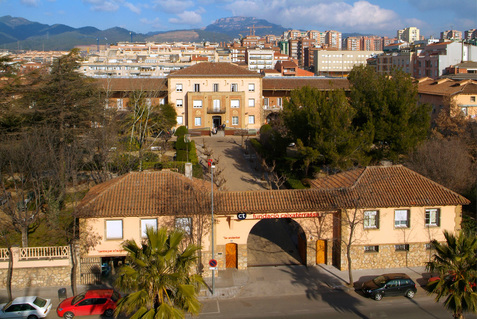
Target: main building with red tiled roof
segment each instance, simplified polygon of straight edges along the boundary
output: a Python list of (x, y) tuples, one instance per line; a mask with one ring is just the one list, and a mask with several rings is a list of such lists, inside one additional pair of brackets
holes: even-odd
[[(461, 210), (469, 201), (456, 193), (402, 166), (366, 167), (310, 181), (311, 189), (232, 192), (213, 190), (213, 208), (215, 219), (214, 247), (220, 267), (247, 268), (248, 237), (254, 227), (265, 219), (287, 219), (297, 224), (298, 247), (303, 264), (310, 265), (324, 262), (344, 270), (347, 266), (345, 243), (348, 243), (350, 228), (354, 233), (351, 243), (354, 269), (423, 266), (427, 260), (430, 240), (444, 240), (443, 231), (456, 232), (460, 230)], [(168, 171), (147, 171), (130, 173), (93, 187), (78, 207), (84, 230), (88, 228), (104, 239), (88, 254), (93, 257), (118, 257), (126, 255), (120, 245), (126, 239), (140, 240), (146, 226), (161, 227), (180, 227), (193, 235), (201, 234), (203, 261), (210, 257), (212, 239), (209, 231), (212, 208), (212, 193), (209, 182), (187, 178), (181, 174)]]

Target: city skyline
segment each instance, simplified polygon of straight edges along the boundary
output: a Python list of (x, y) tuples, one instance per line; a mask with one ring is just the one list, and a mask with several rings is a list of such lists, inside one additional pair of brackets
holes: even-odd
[(92, 26), (102, 30), (118, 26), (139, 33), (184, 29), (202, 28), (221, 18), (236, 16), (250, 16), (268, 21), (291, 29), (314, 30), (335, 30), (345, 33), (354, 32), (395, 37), (397, 29), (414, 26), (421, 30), (421, 35), (427, 37), (432, 36), (438, 38), (441, 31), (452, 29), (463, 31), (477, 27), (477, 0), (440, 0), (436, 1), (422, 0), (379, 0), (357, 1), (345, 0), (341, 1), (293, 0), (243, 0), (239, 1), (225, 0), (71, 0), (0, 0), (1, 14), (25, 18), (31, 21), (47, 24), (63, 24), (76, 27)]

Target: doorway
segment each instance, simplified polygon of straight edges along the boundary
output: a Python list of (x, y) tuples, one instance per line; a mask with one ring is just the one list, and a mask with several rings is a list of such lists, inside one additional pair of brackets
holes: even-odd
[(212, 117), (213, 127), (220, 128), (221, 124), (222, 126), (221, 116), (214, 116)]
[(226, 246), (226, 268), (238, 268), (237, 261), (237, 244), (235, 243), (227, 243)]
[(326, 241), (324, 240), (317, 240), (316, 245), (316, 264), (325, 264), (326, 262)]

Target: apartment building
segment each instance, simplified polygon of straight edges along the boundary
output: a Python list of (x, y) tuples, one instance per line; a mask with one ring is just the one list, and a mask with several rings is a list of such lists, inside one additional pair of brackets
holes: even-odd
[(347, 37), (347, 38), (343, 40), (343, 48), (344, 50), (353, 51), (357, 51), (361, 50), (361, 44), (360, 37)]
[(323, 44), (323, 47), (328, 48), (341, 49), (342, 47), (342, 36), (341, 32), (336, 31), (332, 30), (327, 30), (329, 31), (325, 31), (325, 40)]
[(305, 67), (305, 61), (309, 61), (309, 57), (306, 56), (308, 51), (308, 49), (315, 47), (320, 44), (314, 39), (306, 38), (302, 38), (298, 40), (297, 54), (298, 60), (298, 64), (301, 68)]
[(443, 40), (462, 40), (462, 33), (461, 31), (453, 30), (447, 30), (440, 33), (440, 39)]
[(197, 64), (170, 74), (168, 80), (169, 103), (175, 105), (178, 126), (185, 125), (191, 130), (207, 131), (224, 124), (229, 128), (240, 129), (254, 129), (258, 130), (263, 123), (262, 114), (262, 96), (261, 75), (257, 73), (230, 63), (216, 63), (206, 62)]
[(467, 40), (476, 39), (477, 37), (477, 29), (469, 29), (464, 32), (464, 39)]
[(355, 65), (366, 65), (368, 59), (383, 53), (383, 51), (360, 51), (338, 50), (329, 50), (324, 49), (315, 51), (314, 61), (315, 69), (315, 75), (320, 75), (344, 77), (348, 75)]
[(397, 39), (400, 40), (410, 43), (414, 43), (413, 42), (421, 39), (420, 36), (420, 31), (418, 28), (414, 27), (407, 27), (409, 28), (402, 29), (397, 31)]
[(271, 49), (265, 49), (255, 48), (253, 49), (249, 48), (246, 52), (246, 62), (249, 70), (252, 71), (260, 72), (260, 70), (274, 69), (275, 65), (275, 61), (274, 56), (275, 51)]

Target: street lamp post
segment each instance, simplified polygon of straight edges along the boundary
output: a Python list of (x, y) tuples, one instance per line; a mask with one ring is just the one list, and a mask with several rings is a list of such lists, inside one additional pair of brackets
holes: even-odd
[[(215, 167), (215, 165), (211, 165), (211, 216), (211, 237), (212, 235), (211, 242), (212, 246), (211, 250), (212, 254), (212, 259), (214, 259), (214, 197), (213, 192), (214, 188), (213, 177), (213, 171)], [(216, 270), (212, 269), (212, 295), (214, 295), (215, 291), (215, 271)]]

